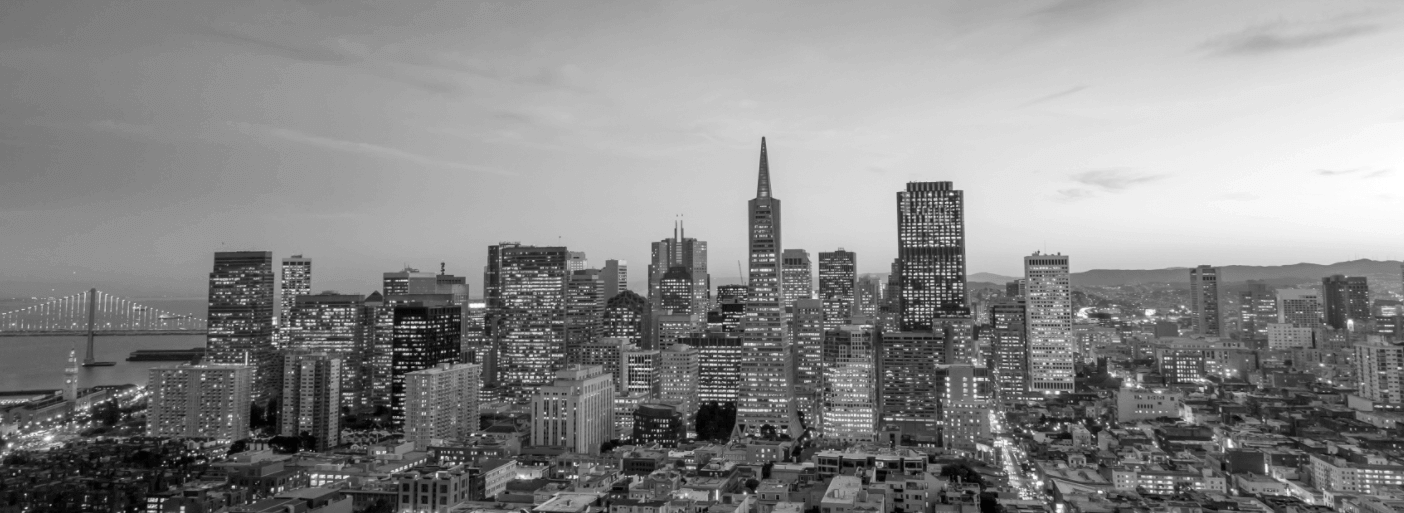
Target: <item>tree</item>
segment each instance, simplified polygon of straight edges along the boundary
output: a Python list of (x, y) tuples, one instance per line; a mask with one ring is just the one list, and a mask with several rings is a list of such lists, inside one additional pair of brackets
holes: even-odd
[(237, 440), (232, 443), (227, 453), (229, 455), (240, 453), (248, 450), (248, 444), (247, 440)]
[(981, 513), (998, 513), (1001, 511), (1001, 507), (998, 501), (997, 494), (993, 492), (982, 492), (979, 497), (979, 505)]
[(774, 466), (774, 461), (770, 462), (766, 462), (762, 467), (761, 472), (762, 479), (770, 479), (772, 471)]
[(978, 472), (977, 473), (969, 463), (963, 461), (950, 465), (946, 465), (941, 469), (940, 476), (948, 478), (957, 478), (960, 482), (977, 484), (983, 488), (984, 484), (983, 479)]
[(745, 487), (751, 491), (751, 492), (755, 492), (758, 487), (760, 483), (756, 478), (750, 478), (744, 483)]
[(695, 421), (698, 440), (723, 441), (729, 439), (735, 423), (736, 411), (735, 404), (731, 402), (721, 403), (713, 401), (702, 405), (696, 414)]
[(301, 445), (300, 437), (286, 436), (280, 436), (271, 437), (268, 441), (268, 445), (275, 453), (284, 454), (291, 454), (296, 453)]

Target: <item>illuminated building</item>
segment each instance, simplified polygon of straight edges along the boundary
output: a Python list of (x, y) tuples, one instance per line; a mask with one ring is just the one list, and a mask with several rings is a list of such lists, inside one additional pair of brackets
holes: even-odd
[(498, 371), (501, 359), (501, 326), (504, 310), (502, 291), (503, 274), (502, 267), (504, 250), (522, 246), (519, 242), (502, 241), (495, 245), (488, 246), (487, 262), (483, 272), (483, 298), (486, 308), (484, 315), (484, 336), (487, 349), (483, 351), (489, 357), (485, 364), (483, 377), (485, 384), (495, 385), (492, 387), (485, 387), (484, 390), (495, 390), (499, 380)]
[(1120, 335), (1115, 328), (1099, 326), (1083, 326), (1074, 329), (1074, 337), (1077, 342), (1076, 347), (1078, 361), (1088, 364), (1094, 364), (1101, 349), (1111, 345), (1120, 343)]
[(675, 224), (673, 238), (651, 243), (651, 260), (648, 267), (649, 277), (648, 299), (654, 308), (676, 313), (706, 313), (710, 299), (710, 278), (708, 272), (707, 242), (691, 238), (686, 238), (682, 222)]
[(698, 405), (710, 402), (724, 403), (737, 401), (737, 390), (740, 384), (740, 363), (743, 351), (741, 339), (728, 333), (709, 332), (679, 339), (678, 343), (693, 347), (698, 352)]
[(1221, 327), (1222, 319), (1220, 312), (1219, 273), (1217, 268), (1206, 265), (1202, 265), (1190, 270), (1190, 297), (1193, 325), (1195, 334), (1210, 337), (1219, 337), (1224, 333)]
[(565, 311), (565, 352), (566, 360), (571, 363), (579, 363), (579, 349), (599, 337), (602, 329), (602, 323), (606, 300), (604, 296), (604, 281), (600, 271), (595, 269), (584, 269), (572, 272), (567, 283)]
[(659, 350), (642, 349), (636, 348), (621, 349), (620, 377), (619, 381), (621, 394), (630, 396), (643, 394), (651, 398), (656, 398), (660, 391), (661, 385), (660, 380), (661, 354)]
[(676, 448), (679, 440), (685, 437), (686, 433), (683, 419), (684, 415), (675, 407), (667, 404), (648, 403), (639, 405), (633, 413), (633, 432), (632, 441), (637, 444), (658, 444), (666, 448)]
[(850, 323), (855, 310), (856, 254), (841, 248), (833, 252), (820, 252), (818, 265), (819, 281), (819, 299), (823, 302), (824, 318), (824, 330), (831, 330)]
[(279, 318), (284, 324), (295, 303), (296, 297), (311, 293), (311, 280), (312, 262), (310, 258), (305, 258), (301, 255), (295, 255), (291, 257), (282, 259), (281, 264), (280, 305)]
[(1022, 400), (1025, 396), (1028, 384), (1028, 355), (1025, 304), (1023, 300), (1009, 299), (1004, 301), (990, 304), (993, 345), (993, 363), (994, 377), (1000, 397), (1005, 400)]
[(618, 337), (604, 337), (587, 344), (581, 348), (579, 365), (586, 366), (601, 366), (604, 372), (611, 375), (616, 391), (624, 390), (620, 380), (623, 375), (620, 366), (623, 360), (622, 354), (625, 350), (638, 348), (628, 338)]
[(870, 442), (874, 440), (877, 426), (877, 407), (876, 360), (877, 337), (872, 327), (848, 325), (824, 332), (822, 355), (821, 413), (818, 422), (825, 438), (842, 442)]
[(305, 433), (313, 437), (315, 441), (314, 451), (322, 451), (340, 444), (340, 421), (345, 360), (340, 355), (291, 349), (283, 358), (283, 385), (281, 401), (281, 434), (295, 437)]
[(1165, 392), (1141, 389), (1123, 388), (1117, 391), (1116, 414), (1117, 422), (1156, 419), (1162, 417), (1180, 417), (1180, 413), (1183, 395), (1177, 392)]
[(1267, 324), (1277, 323), (1277, 305), (1275, 291), (1263, 283), (1255, 283), (1251, 282), (1246, 285), (1246, 289), (1240, 292), (1238, 302), (1241, 337), (1245, 340), (1267, 340)]
[(604, 283), (604, 296), (606, 301), (612, 298), (621, 292), (628, 290), (628, 284), (627, 261), (610, 259), (605, 261), (605, 265), (601, 272), (602, 279)]
[(180, 438), (203, 437), (233, 441), (248, 438), (250, 413), (254, 367), (241, 365), (199, 365), (183, 364), (175, 367), (158, 367), (149, 369), (147, 391), (150, 395), (147, 408), (147, 437)]
[[(1397, 464), (1395, 460), (1388, 460), (1380, 457), (1360, 458), (1361, 461), (1351, 461), (1341, 455), (1309, 454), (1309, 463), (1307, 467), (1313, 478), (1312, 483), (1322, 491), (1366, 494), (1383, 493), (1387, 490), (1395, 490), (1404, 485), (1404, 465)], [(1384, 504), (1376, 503), (1383, 507), (1367, 511), (1389, 511), (1394, 509), (1393, 501)]]
[(749, 290), (742, 330), (741, 382), (737, 395), (736, 433), (758, 434), (768, 425), (777, 432), (797, 436), (799, 425), (794, 400), (791, 350), (787, 345), (780, 262), (781, 236), (781, 202), (772, 196), (765, 141), (763, 137), (756, 197), (748, 202), (749, 235)]
[(977, 441), (988, 438), (991, 432), (990, 415), (991, 410), (992, 388), (988, 368), (969, 365), (950, 365), (938, 368), (938, 378), (942, 382), (941, 419), (943, 446), (950, 448), (970, 451), (975, 450)]
[(80, 368), (76, 356), (76, 349), (71, 349), (67, 364), (64, 373), (65, 379), (63, 393), (62, 397), (65, 402), (75, 401), (78, 396), (78, 389)]
[(383, 273), (382, 282), (382, 291), (384, 295), (433, 294), (438, 293), (438, 279), (435, 274), (428, 272), (423, 272), (407, 267), (400, 271)]
[(1325, 323), (1333, 328), (1340, 330), (1349, 329), (1353, 323), (1363, 323), (1371, 318), (1369, 289), (1366, 276), (1353, 276), (1334, 275), (1322, 279), (1322, 303)]
[(788, 306), (801, 299), (813, 299), (813, 267), (808, 252), (803, 249), (785, 249), (781, 255), (782, 290), (783, 306)]
[[(814, 390), (819, 384), (825, 340), (825, 318), (824, 303), (818, 299), (799, 299), (794, 304), (791, 319), (791, 326), (797, 359), (796, 364), (795, 387)], [(807, 414), (814, 414), (814, 409), (805, 409)]]
[(935, 434), (938, 417), (939, 384), (937, 380), (936, 370), (944, 358), (944, 333), (918, 330), (918, 332), (881, 332), (878, 354), (878, 378), (880, 425), (898, 425), (907, 433)]
[(698, 409), (700, 361), (698, 351), (688, 344), (676, 344), (660, 352), (660, 392), (658, 398), (660, 402), (677, 405), (679, 410), (684, 413), (684, 419), (689, 419)]
[(1167, 384), (1190, 383), (1196, 383), (1204, 381), (1207, 369), (1204, 351), (1195, 349), (1157, 348), (1155, 354), (1159, 369)]
[(978, 352), (974, 321), (967, 316), (957, 318), (936, 318), (934, 329), (942, 334), (942, 353), (940, 363), (950, 365), (975, 364), (984, 366), (984, 362)]
[(653, 339), (645, 347), (657, 349), (666, 349), (677, 343), (678, 338), (700, 331), (704, 324), (700, 315), (696, 314), (655, 314), (651, 320), (651, 327), (649, 331)]
[(623, 338), (628, 340), (630, 344), (641, 346), (645, 344), (645, 337), (648, 327), (648, 303), (643, 297), (629, 290), (624, 290), (607, 301), (602, 320), (601, 337)]
[(1315, 346), (1315, 338), (1316, 328), (1308, 326), (1286, 323), (1270, 323), (1265, 328), (1268, 349), (1310, 348)]
[(966, 292), (966, 275), (963, 192), (953, 189), (951, 182), (908, 182), (906, 190), (897, 192), (898, 243), (898, 259), (900, 263), (899, 321), (901, 331), (931, 330), (933, 318), (969, 316)]
[(1313, 328), (1321, 324), (1321, 305), (1319, 292), (1311, 289), (1283, 289), (1277, 291), (1278, 317), (1278, 323), (1292, 324), (1302, 327)]
[(464, 363), (458, 364), (442, 363), (434, 367), (409, 373), (405, 376), (405, 410), (404, 441), (415, 443), (418, 450), (426, 450), (430, 444), (437, 440), (464, 441), (472, 434), (479, 431), (479, 395), (481, 384), (481, 365)]
[(554, 381), (537, 389), (532, 401), (531, 419), (532, 425), (531, 442), (533, 446), (562, 447), (570, 451), (598, 455), (603, 443), (614, 438), (614, 405), (615, 391), (612, 378), (599, 366), (570, 366), (556, 372)]
[(420, 301), (393, 305), (393, 333), (390, 383), (392, 420), (395, 426), (404, 426), (405, 374), (434, 367), (442, 363), (457, 363), (461, 346), (462, 309), (455, 305), (429, 306)]
[(1074, 391), (1074, 342), (1072, 338), (1072, 302), (1069, 278), (1069, 257), (1064, 255), (1046, 255), (1036, 252), (1033, 256), (1024, 257), (1026, 286), (1026, 322), (1028, 330), (1029, 362), (1029, 393), (1053, 394)]
[(566, 271), (568, 275), (576, 271), (588, 269), (588, 261), (585, 252), (577, 251), (567, 251)]
[(490, 359), (489, 351), (491, 347), (487, 335), (486, 316), (487, 312), (486, 303), (482, 301), (471, 301), (465, 304), (464, 315), (464, 327), (462, 335), (461, 361), (465, 363), (474, 363), (484, 366), (484, 379), (487, 380), (486, 367)]
[(741, 324), (745, 317), (745, 304), (744, 299), (738, 300), (729, 300), (724, 300), (719, 304), (716, 312), (710, 313), (708, 319), (708, 326), (712, 327), (714, 324), (723, 331), (739, 335)]
[(366, 334), (364, 315), (366, 311), (363, 296), (324, 293), (315, 295), (300, 295), (285, 318), (282, 328), (286, 348), (306, 352), (333, 353), (340, 357), (340, 379), (343, 404), (350, 407), (361, 405), (369, 383), (369, 370), (371, 350)]
[(744, 303), (749, 294), (749, 289), (748, 285), (722, 285), (717, 287), (717, 298), (718, 302), (732, 301), (738, 303)]
[(502, 306), (499, 329), (495, 336), (499, 346), (498, 378), (508, 397), (519, 402), (529, 398), (536, 387), (548, 383), (552, 374), (564, 364), (566, 267), (567, 252), (565, 247), (518, 246), (501, 249), (501, 296)]
[(876, 317), (883, 298), (884, 285), (879, 278), (871, 276), (864, 276), (857, 281), (855, 302), (856, 300), (855, 314), (870, 318)]
[(276, 393), (280, 370), (274, 344), (274, 277), (271, 251), (215, 252), (213, 271), (209, 276), (208, 336), (205, 362), (215, 364), (248, 364), (254, 366), (251, 384), (255, 401), (265, 399)]
[(1370, 400), (1393, 405), (1404, 405), (1404, 347), (1383, 341), (1380, 337), (1372, 336), (1366, 342), (1356, 343), (1353, 348), (1353, 360), (1356, 370), (1358, 391), (1356, 395)]

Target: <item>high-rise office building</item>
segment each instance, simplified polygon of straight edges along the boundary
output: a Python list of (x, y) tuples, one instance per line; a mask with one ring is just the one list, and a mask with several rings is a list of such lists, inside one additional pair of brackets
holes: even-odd
[(1277, 304), (1275, 290), (1260, 282), (1249, 282), (1244, 290), (1240, 291), (1238, 304), (1240, 327), (1240, 336), (1245, 340), (1266, 340), (1267, 334), (1267, 325), (1277, 323)]
[(621, 374), (619, 381), (621, 394), (630, 396), (644, 395), (652, 399), (656, 399), (661, 390), (660, 374), (661, 362), (661, 351), (654, 349), (644, 349), (634, 347), (621, 350), (621, 362), (619, 366)]
[(693, 347), (698, 352), (698, 399), (699, 405), (711, 402), (725, 403), (737, 401), (737, 391), (741, 383), (740, 370), (743, 349), (741, 339), (731, 333), (708, 332), (679, 339), (679, 343)]
[(295, 350), (290, 350), (283, 355), (284, 374), (280, 418), (282, 435), (290, 436), (310, 435), (314, 441), (313, 449), (320, 452), (340, 444), (340, 420), (342, 400), (344, 360), (338, 354)]
[(643, 347), (654, 349), (666, 349), (677, 343), (679, 338), (702, 330), (705, 323), (701, 315), (693, 314), (668, 314), (662, 315), (654, 314), (650, 320), (649, 335), (646, 339), (647, 343)]
[(555, 373), (555, 379), (552, 383), (539, 387), (533, 397), (531, 420), (532, 424), (531, 443), (535, 446), (561, 447), (573, 452), (598, 455), (603, 443), (614, 438), (614, 405), (615, 391), (612, 378), (598, 366), (570, 366)]
[(609, 374), (612, 378), (616, 391), (622, 393), (623, 387), (621, 383), (622, 372), (620, 366), (623, 361), (623, 355), (624, 351), (637, 349), (639, 347), (626, 338), (604, 337), (585, 345), (580, 351), (580, 366), (601, 366), (605, 373)]
[(418, 450), (427, 450), (428, 446), (438, 440), (463, 441), (479, 430), (479, 394), (481, 386), (481, 365), (466, 363), (455, 364), (442, 363), (433, 367), (409, 373), (405, 377), (405, 409), (404, 440), (415, 443)]
[(772, 196), (767, 150), (762, 138), (758, 183), (756, 197), (748, 202), (749, 235), (749, 290), (742, 330), (743, 354), (741, 360), (741, 374), (735, 432), (758, 435), (767, 425), (776, 432), (797, 436), (799, 425), (794, 400), (791, 350), (787, 345), (780, 261), (782, 244), (781, 201)]
[[(323, 293), (314, 295), (302, 295), (297, 298), (294, 305), (285, 318), (282, 328), (286, 348), (298, 351), (335, 354), (340, 361), (339, 378), (341, 386), (342, 404), (349, 407), (361, 406), (370, 386), (371, 341), (366, 338), (367, 332), (364, 316), (366, 312), (363, 296)], [(285, 382), (284, 391), (288, 388)]]
[(485, 382), (492, 382), (486, 370), (491, 357), (490, 353), (491, 345), (487, 335), (486, 317), (487, 312), (486, 301), (468, 301), (464, 310), (464, 327), (462, 335), (461, 362), (466, 363), (476, 363), (483, 367), (483, 378)]
[(431, 306), (421, 302), (407, 302), (393, 306), (393, 333), (390, 384), (392, 421), (398, 426), (403, 426), (404, 419), (405, 377), (408, 373), (434, 367), (442, 363), (457, 363), (461, 349), (462, 310), (458, 305), (442, 304), (438, 306)]
[(818, 272), (819, 276), (819, 291), (818, 295), (824, 306), (824, 330), (830, 330), (849, 323), (855, 311), (856, 267), (856, 254), (839, 248), (836, 252), (819, 252)]
[(686, 416), (676, 405), (657, 403), (646, 403), (638, 406), (632, 414), (633, 418), (632, 442), (641, 445), (650, 445), (657, 444), (665, 448), (677, 448), (679, 440), (684, 438), (686, 434), (685, 423)]
[(1325, 323), (1335, 329), (1347, 329), (1355, 323), (1363, 323), (1371, 318), (1369, 289), (1366, 276), (1352, 276), (1334, 275), (1322, 279), (1322, 303)]
[(710, 300), (710, 281), (707, 258), (707, 243), (693, 238), (686, 238), (682, 222), (675, 224), (673, 238), (651, 243), (651, 260), (648, 267), (649, 277), (648, 299), (655, 309), (666, 310), (676, 313), (706, 313)]
[(583, 270), (589, 268), (588, 261), (585, 252), (579, 251), (569, 251), (567, 257), (566, 266), (567, 274), (575, 272), (573, 271)]
[(251, 386), (254, 399), (258, 400), (270, 397), (279, 391), (280, 370), (274, 343), (274, 286), (275, 282), (272, 253), (259, 251), (215, 252), (213, 271), (209, 276), (208, 335), (205, 362), (215, 364), (248, 364), (254, 366)]
[(280, 306), (279, 317), (280, 323), (285, 324), (288, 315), (293, 307), (298, 296), (310, 294), (311, 290), (312, 262), (310, 258), (306, 258), (301, 255), (295, 255), (291, 257), (282, 259), (281, 263)]
[(717, 287), (717, 298), (718, 302), (731, 301), (744, 304), (749, 294), (749, 285), (722, 285)]
[(183, 364), (178, 366), (150, 368), (148, 376), (147, 436), (164, 438), (181, 437), (205, 437), (232, 441), (248, 438), (250, 413), (254, 367), (242, 365), (199, 365)]
[[(826, 329), (824, 303), (818, 299), (799, 299), (793, 304), (790, 322), (796, 360), (795, 385), (798, 393), (800, 389), (813, 391), (819, 386), (823, 347)], [(813, 418), (814, 410), (805, 408), (805, 412)]]
[(628, 290), (624, 290), (607, 301), (602, 317), (601, 337), (621, 338), (626, 339), (631, 344), (643, 347), (650, 328), (650, 313), (647, 300), (635, 292)]
[(935, 318), (969, 317), (970, 311), (967, 303), (963, 192), (953, 189), (951, 182), (908, 182), (906, 190), (897, 192), (898, 243), (898, 259), (900, 263), (900, 330), (905, 331), (931, 330)]
[(803, 249), (785, 249), (781, 256), (782, 289), (783, 305), (788, 306), (800, 299), (813, 299), (813, 265), (808, 252)]
[(561, 368), (565, 361), (565, 295), (567, 279), (566, 267), (567, 251), (565, 247), (545, 247), (520, 246), (501, 249), (501, 295), (502, 307), (499, 333), (495, 334), (500, 346), (498, 371), (500, 381), (508, 398), (519, 402), (530, 398), (536, 387), (549, 383), (554, 371)]
[(433, 273), (420, 271), (409, 266), (400, 271), (383, 273), (382, 282), (383, 295), (436, 294), (439, 289), (437, 276)]
[(944, 331), (881, 332), (878, 355), (879, 412), (882, 425), (898, 425), (906, 433), (935, 436), (938, 430), (939, 392), (935, 369), (944, 359)]
[(485, 389), (491, 387), (494, 391), (499, 383), (499, 370), (503, 352), (502, 348), (501, 327), (504, 311), (502, 292), (502, 267), (504, 250), (521, 246), (520, 242), (503, 241), (495, 245), (488, 246), (487, 262), (483, 272), (483, 300), (485, 304), (484, 321), (484, 337), (487, 348), (483, 351), (488, 357), (483, 370)]
[(469, 286), (466, 281), (466, 277), (447, 274), (443, 272), (443, 263), (441, 263), (441, 272), (435, 276), (435, 289), (432, 293), (439, 294), (447, 294), (451, 296), (454, 304), (464, 305), (468, 302), (470, 293)]
[(1221, 327), (1222, 317), (1220, 311), (1219, 272), (1217, 268), (1206, 265), (1202, 265), (1190, 270), (1190, 299), (1194, 331), (1198, 335), (1210, 337), (1219, 337), (1224, 333)]
[(1020, 299), (1007, 299), (990, 305), (994, 380), (1001, 399), (1006, 400), (1020, 400), (1025, 397), (1029, 383), (1027, 333), (1024, 301)]
[(1018, 299), (1023, 298), (1026, 292), (1027, 280), (1025, 279), (1017, 279), (1006, 283), (1006, 290), (1005, 295), (1009, 298), (1014, 298)]
[(1357, 395), (1370, 400), (1397, 406), (1404, 403), (1404, 345), (1398, 345), (1384, 341), (1378, 337), (1370, 336), (1367, 341), (1354, 344), (1353, 361), (1359, 381)]
[(568, 362), (579, 363), (579, 349), (599, 337), (602, 329), (602, 323), (606, 302), (604, 295), (604, 281), (598, 269), (584, 269), (572, 272), (567, 283), (565, 322), (565, 357)]
[(886, 285), (876, 276), (866, 275), (858, 279), (856, 289), (856, 305), (854, 313), (873, 320), (877, 317), (879, 308), (883, 300), (883, 294)]
[(660, 402), (676, 405), (686, 421), (698, 410), (698, 391), (700, 366), (699, 359), (699, 352), (688, 344), (676, 344), (660, 352), (660, 392), (658, 398)]
[(874, 442), (877, 425), (877, 337), (874, 329), (870, 327), (848, 325), (824, 332), (822, 355), (822, 407), (818, 422), (826, 439), (844, 442)]
[(975, 450), (978, 440), (989, 437), (991, 429), (990, 416), (992, 393), (988, 369), (982, 366), (962, 365), (948, 365), (938, 370), (942, 393), (941, 421), (943, 446), (964, 450)]
[(1321, 307), (1320, 294), (1312, 289), (1282, 289), (1277, 291), (1278, 323), (1295, 325), (1299, 327), (1313, 328), (1321, 324)]
[(1075, 348), (1072, 332), (1072, 303), (1069, 276), (1069, 257), (1065, 255), (1047, 255), (1036, 252), (1033, 256), (1024, 257), (1026, 288), (1026, 322), (1028, 330), (1029, 364), (1029, 393), (1053, 394), (1074, 391), (1074, 358)]
[(628, 290), (628, 285), (627, 262), (622, 260), (615, 260), (611, 259), (605, 261), (605, 265), (601, 271), (602, 279), (604, 283), (604, 295), (606, 301), (612, 298), (621, 292)]

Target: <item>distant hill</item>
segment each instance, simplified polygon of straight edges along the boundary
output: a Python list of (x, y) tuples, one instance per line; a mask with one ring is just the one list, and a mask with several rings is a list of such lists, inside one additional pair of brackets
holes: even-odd
[[(1248, 266), (1238, 265), (1220, 266), (1221, 281), (1228, 283), (1239, 283), (1251, 280), (1260, 280), (1279, 287), (1305, 283), (1319, 283), (1323, 277), (1337, 274), (1367, 277), (1372, 288), (1378, 287), (1391, 290), (1399, 290), (1401, 278), (1401, 261), (1394, 260), (1378, 261), (1363, 259), (1331, 264), (1319, 264), (1305, 263), (1277, 266)], [(1074, 286), (1111, 286), (1153, 283), (1189, 283), (1189, 267), (1151, 270), (1111, 270), (1099, 269), (1071, 274), (1070, 278)]]
[(1011, 281), (1019, 279), (1020, 277), (1007, 276), (990, 273), (981, 272), (968, 275), (967, 280), (969, 282), (984, 282), (998, 284), (1002, 286)]

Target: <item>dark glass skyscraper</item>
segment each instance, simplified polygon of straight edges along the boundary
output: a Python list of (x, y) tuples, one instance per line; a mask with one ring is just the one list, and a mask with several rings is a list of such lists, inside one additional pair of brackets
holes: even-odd
[(1334, 275), (1322, 279), (1322, 294), (1325, 323), (1336, 329), (1346, 329), (1351, 321), (1363, 322), (1370, 318), (1370, 302), (1367, 278), (1362, 276), (1352, 276)]
[(461, 346), (462, 308), (456, 305), (430, 306), (417, 302), (409, 302), (393, 306), (393, 347), (391, 381), (391, 410), (393, 423), (398, 426), (403, 425), (404, 419), (405, 377), (408, 373), (431, 368), (441, 363), (453, 363), (458, 360)]
[(736, 432), (758, 435), (769, 428), (780, 434), (798, 435), (799, 424), (794, 403), (792, 353), (786, 342), (781, 270), (781, 202), (772, 196), (766, 145), (762, 138), (758, 181), (756, 197), (748, 202), (749, 240), (749, 289), (742, 335), (741, 383), (739, 388)]
[[(676, 314), (701, 314), (707, 312), (710, 299), (710, 281), (707, 264), (707, 242), (687, 237), (680, 222), (675, 228), (674, 237), (651, 243), (651, 261), (648, 267), (649, 277), (648, 299), (655, 309), (664, 309)], [(679, 292), (685, 292), (687, 296), (684, 303), (677, 297)], [(664, 280), (669, 280), (672, 290), (664, 290)], [(679, 290), (685, 280), (686, 291)]]
[(494, 336), (499, 342), (499, 379), (507, 396), (520, 402), (529, 401), (539, 386), (551, 384), (555, 371), (562, 369), (565, 359), (565, 304), (567, 251), (565, 247), (516, 246), (501, 249), (500, 299), (501, 303), (500, 319)]
[(897, 211), (900, 272), (899, 322), (901, 331), (932, 330), (934, 317), (967, 317), (970, 313), (967, 302), (963, 198), (963, 191), (954, 190), (951, 182), (908, 182), (906, 190), (897, 192)]
[(856, 253), (839, 248), (836, 252), (819, 252), (819, 298), (823, 303), (825, 330), (833, 330), (848, 323), (855, 311)]
[(274, 289), (275, 279), (272, 253), (261, 251), (215, 252), (213, 270), (209, 276), (207, 363), (238, 364), (247, 363), (255, 367), (252, 383), (252, 390), (255, 399), (266, 399), (279, 391), (280, 363), (276, 356), (274, 342)]

